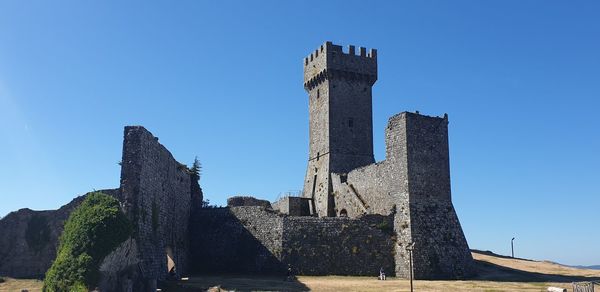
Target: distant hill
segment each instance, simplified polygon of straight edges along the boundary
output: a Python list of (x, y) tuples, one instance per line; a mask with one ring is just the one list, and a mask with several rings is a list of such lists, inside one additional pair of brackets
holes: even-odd
[[(471, 249), (472, 253), (473, 253), (490, 256), (498, 258), (520, 260), (536, 262), (534, 260), (519, 258), (518, 257), (514, 258), (507, 256), (496, 254), (490, 251), (489, 250), (485, 251), (475, 249)], [(596, 270), (600, 270), (600, 265), (591, 265), (587, 266), (581, 265), (567, 265), (554, 262), (550, 261), (540, 261), (544, 263), (549, 263), (566, 267), (574, 268), (579, 269)]]
[(581, 269), (585, 269), (600, 270), (600, 265), (596, 265), (584, 266), (578, 265), (576, 266), (570, 266), (572, 267)]
[(494, 281), (509, 281), (518, 282), (522, 281), (529, 282), (558, 282), (565, 283), (572, 282), (589, 281), (600, 282), (600, 269), (596, 266), (574, 267), (563, 265), (548, 261), (538, 261), (499, 255), (489, 251), (471, 250), (480, 274), (475, 279)]

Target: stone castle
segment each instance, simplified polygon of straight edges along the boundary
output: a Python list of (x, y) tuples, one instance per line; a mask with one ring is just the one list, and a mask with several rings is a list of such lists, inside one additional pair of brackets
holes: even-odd
[[(386, 160), (375, 163), (373, 152), (372, 87), (377, 79), (377, 50), (351, 47), (345, 53), (340, 46), (327, 42), (304, 59), (304, 88), (308, 91), (310, 132), (308, 162), (302, 195), (285, 197), (273, 203), (249, 197), (231, 197), (226, 208), (203, 208), (201, 187), (185, 165), (178, 163), (151, 133), (142, 127), (125, 127), (120, 188), (104, 191), (119, 199), (127, 216), (137, 224), (136, 233), (103, 261), (102, 269), (104, 290), (150, 290), (156, 287), (156, 280), (164, 280), (173, 265), (179, 276), (197, 273), (242, 273), (281, 274), (290, 265), (301, 275), (376, 275), (382, 266), (390, 275), (409, 277), (411, 258), (415, 279), (453, 279), (469, 277), (473, 272), (473, 259), (451, 201), (448, 142), (448, 116), (432, 117), (406, 112), (391, 117), (386, 128)], [(0, 275), (27, 277), (43, 275), (55, 256), (58, 237), (68, 215), (82, 200), (78, 198), (57, 211), (35, 211), (24, 209), (11, 213), (0, 221)]]

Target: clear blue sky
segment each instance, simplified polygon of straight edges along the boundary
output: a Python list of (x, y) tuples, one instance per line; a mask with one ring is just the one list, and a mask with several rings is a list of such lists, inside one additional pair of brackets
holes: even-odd
[(209, 201), (222, 205), (230, 194), (247, 194), (274, 200), (279, 193), (302, 188), (308, 149), (308, 101), (302, 85), (302, 59), (326, 40), (378, 49), (379, 79), (374, 88), (374, 131), (376, 160), (384, 159), (384, 129), (388, 118), (397, 112), (418, 110), (427, 115), (449, 114), (452, 191), (454, 203), (470, 246), (509, 255), (511, 237), (515, 237), (516, 256), (575, 264), (600, 264), (600, 118), (600, 1), (342, 1), (213, 1), (209, 3), (198, 1), (0, 1), (0, 216), (19, 208), (54, 209), (87, 191), (119, 186), (123, 125), (145, 125), (182, 162), (190, 164), (197, 154), (204, 168), (201, 184)]

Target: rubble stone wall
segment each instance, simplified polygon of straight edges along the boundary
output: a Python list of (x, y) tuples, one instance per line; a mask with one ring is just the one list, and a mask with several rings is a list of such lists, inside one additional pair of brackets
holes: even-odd
[[(134, 233), (132, 237), (136, 243), (136, 254), (130, 255), (138, 258), (139, 272), (151, 290), (156, 280), (166, 279), (168, 273), (167, 260), (168, 253), (175, 263), (175, 270), (177, 277), (187, 273), (189, 254), (189, 241), (188, 226), (192, 205), (192, 197), (199, 197), (192, 190), (198, 191), (199, 187), (194, 187), (192, 175), (186, 166), (176, 161), (168, 150), (158, 142), (157, 138), (144, 128), (139, 126), (126, 126), (124, 132), (121, 178), (121, 194), (123, 206), (126, 214), (134, 223)], [(123, 259), (121, 261), (136, 262), (130, 259)], [(113, 269), (118, 273), (120, 269)]]
[[(76, 198), (67, 204), (56, 210), (35, 211), (30, 209), (22, 209), (10, 213), (0, 220), (0, 276), (5, 276), (17, 278), (42, 278), (54, 260), (56, 256), (60, 236), (64, 228), (64, 224), (74, 209), (85, 199), (85, 195)], [(111, 189), (98, 191), (118, 198), (118, 189)]]
[(389, 275), (393, 275), (394, 265), (393, 250), (394, 246), (392, 224), (383, 216), (374, 222), (366, 220), (334, 217), (291, 217), (284, 218), (283, 231), (283, 250), (281, 259), (283, 263), (290, 264), (301, 275), (354, 275), (377, 276), (382, 266)]
[(193, 216), (191, 229), (191, 247), (193, 267), (197, 273), (259, 273), (284, 274), (289, 263), (296, 273), (307, 275), (376, 275), (381, 267), (393, 274), (394, 269), (392, 217), (380, 216), (376, 215), (359, 219), (343, 218), (322, 218), (302, 216), (289, 216), (258, 206), (246, 206), (226, 208), (209, 208), (201, 210)]
[(191, 221), (190, 238), (192, 271), (199, 273), (282, 273), (283, 267), (279, 260), (281, 251), (282, 225), (282, 217), (275, 212), (259, 206), (245, 206), (241, 207), (209, 208), (201, 209), (194, 213)]

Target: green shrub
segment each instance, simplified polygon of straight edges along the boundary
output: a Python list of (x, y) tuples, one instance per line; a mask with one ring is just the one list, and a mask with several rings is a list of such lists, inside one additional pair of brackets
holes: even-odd
[(5, 281), (6, 280), (2, 277), (0, 277), (0, 283), (4, 283)]
[(382, 221), (382, 222), (376, 225), (376, 228), (380, 229), (383, 232), (387, 234), (393, 234), (393, 227), (385, 220)]
[(66, 223), (60, 241), (57, 257), (48, 271), (44, 280), (44, 291), (86, 291), (96, 285), (99, 280), (99, 267), (103, 259), (121, 243), (129, 237), (132, 230), (130, 222), (120, 210), (119, 202), (114, 198), (102, 193), (96, 192), (88, 195), (79, 207), (73, 211)]

